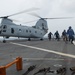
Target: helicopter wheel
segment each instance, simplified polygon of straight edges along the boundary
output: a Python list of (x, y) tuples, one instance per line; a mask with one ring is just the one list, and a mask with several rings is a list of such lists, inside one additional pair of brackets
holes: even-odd
[(3, 43), (6, 43), (6, 40), (3, 40)]
[(28, 37), (28, 41), (31, 41), (30, 37), (29, 39)]
[(39, 39), (42, 41), (43, 41), (43, 38)]

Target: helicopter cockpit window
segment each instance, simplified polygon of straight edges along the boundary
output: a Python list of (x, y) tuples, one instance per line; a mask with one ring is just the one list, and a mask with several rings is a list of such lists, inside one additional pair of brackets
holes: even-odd
[(14, 29), (12, 27), (11, 29), (11, 33), (14, 33)]

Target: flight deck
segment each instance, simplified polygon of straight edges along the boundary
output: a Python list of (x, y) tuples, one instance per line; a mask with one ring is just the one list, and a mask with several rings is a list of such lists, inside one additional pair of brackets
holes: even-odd
[[(7, 67), (6, 74), (6, 75), (61, 75), (61, 72), (60, 72), (57, 74), (57, 69), (59, 72), (61, 67), (61, 69), (65, 68), (64, 73), (65, 71), (65, 75), (72, 75), (72, 71), (70, 69), (73, 67), (75, 67), (75, 45), (71, 44), (70, 42), (66, 43), (62, 40), (58, 41), (54, 40), (48, 41), (50, 40), (46, 39), (42, 41), (38, 40), (34, 40), (34, 39), (30, 41), (28, 41), (25, 39), (20, 40), (22, 39), (18, 40), (8, 40), (6, 43), (0, 42), (0, 66), (6, 66), (4, 65), (8, 64), (13, 61), (18, 57), (22, 57), (22, 61), (23, 69), (21, 71), (17, 71), (15, 65), (15, 64), (8, 68)], [(35, 68), (27, 73), (26, 72), (30, 66), (35, 66)], [(51, 72), (47, 72), (45, 73), (43, 69), (48, 69), (49, 67)], [(41, 73), (40, 70), (43, 70)]]

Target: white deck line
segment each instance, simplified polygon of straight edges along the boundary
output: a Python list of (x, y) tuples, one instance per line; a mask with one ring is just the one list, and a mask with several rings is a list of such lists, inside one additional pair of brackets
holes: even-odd
[(12, 44), (20, 46), (26, 47), (39, 50), (42, 51), (43, 51), (56, 54), (59, 55), (65, 56), (68, 57), (75, 58), (75, 55), (63, 53), (62, 52), (58, 52), (51, 50), (41, 48), (32, 46), (25, 45), (17, 43), (9, 42)]

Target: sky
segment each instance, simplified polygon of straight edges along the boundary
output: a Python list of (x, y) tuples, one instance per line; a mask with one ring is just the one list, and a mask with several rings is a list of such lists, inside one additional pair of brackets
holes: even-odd
[[(29, 13), (35, 13), (40, 16), (43, 17), (47, 18), (62, 17), (75, 17), (75, 0), (0, 0), (0, 17), (3, 16), (11, 15), (12, 14), (23, 11), (24, 10), (26, 10), (32, 8), (38, 8), (38, 10), (26, 12), (26, 13), (21, 14), (9, 17), (12, 19), (18, 20), (21, 21), (20, 24), (22, 21), (22, 24), (27, 26), (31, 26), (35, 25), (39, 18), (28, 14)], [(61, 34), (64, 29), (67, 30), (69, 26), (73, 26), (72, 27), (75, 32), (75, 18), (70, 18), (68, 19), (58, 19), (52, 20), (48, 19), (47, 21), (48, 25), (48, 34), (50, 31), (54, 34), (57, 29), (60, 34), (61, 36)], [(33, 21), (36, 20), (35, 22), (27, 23), (25, 22)]]

